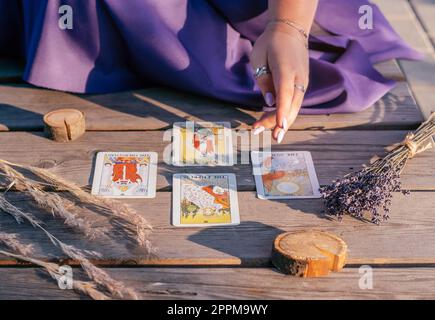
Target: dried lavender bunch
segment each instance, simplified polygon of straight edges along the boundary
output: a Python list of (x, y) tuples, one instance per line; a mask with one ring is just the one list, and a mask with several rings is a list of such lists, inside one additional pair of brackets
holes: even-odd
[(327, 186), (321, 188), (321, 194), (324, 199), (325, 205), (325, 210), (328, 215), (335, 216), (340, 220), (347, 214), (363, 220), (366, 213), (370, 213), (372, 222), (376, 224), (389, 219), (389, 215), (391, 202), (393, 195), (391, 193), (401, 191), (401, 184), (399, 180), (399, 174), (395, 168), (385, 167), (384, 173), (376, 173), (361, 171), (349, 174)]
[(327, 215), (334, 216), (341, 220), (346, 213), (360, 219), (364, 219), (367, 213), (371, 215), (371, 222), (378, 224), (389, 219), (390, 208), (392, 200), (393, 193), (401, 191), (405, 194), (409, 194), (409, 191), (401, 190), (400, 175), (406, 165), (407, 161), (412, 158), (417, 154), (431, 148), (433, 145), (432, 137), (435, 133), (435, 113), (433, 113), (429, 119), (419, 126), (419, 128), (413, 133), (409, 133), (403, 142), (398, 145), (383, 158), (379, 159), (369, 166), (359, 171), (348, 174), (341, 179), (335, 181), (331, 184), (321, 188), (320, 191), (325, 204), (325, 211)]

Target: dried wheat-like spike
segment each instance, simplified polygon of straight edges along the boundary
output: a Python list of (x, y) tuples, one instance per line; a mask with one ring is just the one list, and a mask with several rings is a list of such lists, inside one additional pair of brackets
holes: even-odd
[[(42, 226), (42, 223), (35, 219), (33, 217), (30, 213), (25, 212), (14, 206), (9, 202), (0, 194), (0, 209), (5, 212), (13, 216), (18, 223), (25, 221), (29, 222), (34, 228), (39, 229), (44, 232), (49, 239), (53, 244), (61, 249), (66, 245), (60, 240)], [(95, 251), (85, 250), (81, 250), (82, 254), (87, 254), (88, 256), (101, 257), (101, 254)], [(73, 249), (77, 252), (80, 250), (78, 249)], [(65, 252), (64, 252), (67, 256), (69, 255)], [(73, 248), (75, 247), (69, 246)]]
[[(126, 286), (121, 282), (117, 281), (110, 277), (107, 273), (90, 262), (85, 255), (100, 256), (100, 254), (93, 251), (78, 249), (71, 245), (67, 245), (55, 237), (42, 227), (38, 225), (39, 228), (43, 230), (52, 242), (61, 249), (64, 254), (70, 259), (78, 261), (90, 279), (96, 284), (100, 286), (117, 298), (132, 299), (136, 300), (139, 299), (139, 295), (132, 289)], [(28, 256), (33, 246), (21, 244), (18, 240), (17, 235), (0, 232), (0, 243), (4, 244), (9, 248), (19, 253), (24, 256)], [(82, 289), (86, 289), (90, 290), (96, 286), (84, 285)]]
[[(91, 263), (86, 257), (85, 255), (97, 257), (102, 256), (95, 251), (83, 250), (78, 249), (71, 245), (68, 245), (61, 241), (44, 228), (41, 224), (35, 222), (33, 226), (42, 230), (54, 245), (61, 249), (61, 250), (67, 257), (80, 263), (83, 269), (87, 274), (89, 278), (99, 285), (105, 288), (105, 289), (116, 297), (132, 299), (138, 299), (138, 294), (133, 290), (127, 287), (123, 283), (113, 279), (105, 272)], [(13, 211), (18, 217), (23, 219), (27, 219), (28, 214), (18, 209)], [(8, 209), (12, 205), (6, 201)]]
[[(119, 298), (138, 299), (139, 295), (132, 289), (126, 286), (122, 283), (111, 278), (106, 272), (92, 264), (84, 255), (99, 256), (101, 255), (95, 251), (83, 250), (78, 249), (71, 245), (67, 245), (58, 239), (43, 227), (32, 215), (22, 211), (7, 201), (3, 195), (0, 195), (0, 209), (13, 216), (19, 224), (24, 220), (29, 222), (36, 228), (42, 230), (54, 245), (61, 249), (64, 254), (71, 259), (78, 261), (90, 279), (97, 285), (102, 287), (114, 296)], [(7, 173), (7, 177), (18, 187), (28, 192), (37, 203), (42, 207), (50, 209), (58, 215), (64, 218), (67, 225), (77, 227), (89, 235), (93, 232), (93, 227), (84, 225), (81, 220), (74, 216), (70, 216), (68, 211), (62, 198), (54, 194), (43, 191), (38, 185), (34, 185), (26, 180), (22, 174), (0, 161), (4, 171)], [(98, 292), (93, 291), (94, 285), (83, 283), (79, 290), (88, 290), (95, 296)]]
[[(29, 257), (23, 254), (16, 254), (6, 251), (0, 250), (0, 254), (19, 260), (33, 264), (41, 267), (58, 283), (63, 275), (59, 272), (60, 268), (60, 265), (53, 263), (47, 262), (37, 259)], [(107, 295), (99, 290), (97, 284), (93, 282), (79, 281), (75, 280), (72, 282), (74, 291), (79, 293), (84, 294), (95, 300), (110, 300), (111, 298)]]
[(93, 226), (92, 223), (78, 216), (78, 214), (71, 212), (70, 208), (74, 208), (74, 204), (70, 201), (61, 197), (57, 194), (50, 192), (45, 192), (39, 184), (26, 179), (22, 174), (14, 169), (8, 164), (0, 162), (1, 167), (6, 174), (8, 179), (12, 182), (18, 190), (27, 192), (41, 208), (45, 209), (52, 213), (54, 217), (59, 217), (63, 219), (65, 224), (70, 227), (79, 230), (90, 239), (93, 239), (107, 237), (107, 228), (100, 227), (98, 228)]
[(25, 221), (29, 222), (34, 227), (41, 223), (40, 221), (35, 218), (32, 214), (24, 212), (20, 209), (15, 206), (8, 201), (6, 199), (3, 194), (0, 194), (0, 210), (1, 210), (11, 215), (16, 221), (19, 224)]
[[(105, 272), (101, 269), (97, 267), (88, 260), (85, 255), (99, 257), (102, 255), (97, 252), (88, 250), (81, 250), (71, 245), (66, 244), (57, 238), (43, 227), (40, 223), (33, 220), (30, 220), (35, 228), (42, 230), (54, 245), (60, 249), (70, 259), (78, 261), (90, 279), (94, 281), (97, 284), (104, 288), (114, 296), (119, 298), (138, 299), (138, 294), (132, 289), (127, 287), (121, 282), (114, 280)], [(16, 209), (6, 200), (4, 200), (8, 209), (15, 213), (15, 215), (22, 220), (28, 220), (28, 214), (18, 209)], [(2, 239), (8, 240), (15, 240), (6, 235), (2, 238), (2, 233), (0, 233), (0, 243), (3, 242)], [(15, 248), (11, 245), (15, 243), (9, 241), (7, 244), (12, 244), (7, 246), (13, 249)], [(83, 288), (90, 288), (88, 285)], [(17, 251), (17, 252), (24, 253), (24, 252)], [(22, 245), (21, 248), (25, 248)]]
[[(49, 184), (58, 191), (66, 191), (75, 197), (79, 202), (86, 203), (94, 206), (98, 206), (105, 210), (110, 212), (115, 217), (125, 221), (124, 227), (135, 227), (135, 231), (138, 244), (147, 248), (148, 252), (152, 252), (153, 251), (149, 237), (152, 227), (143, 216), (139, 215), (135, 210), (126, 205), (111, 199), (97, 197), (85, 191), (81, 187), (74, 183), (57, 176), (47, 170), (30, 166), (20, 165), (3, 160), (0, 159), (0, 163), (7, 167), (15, 167), (27, 170), (31, 172)], [(21, 175), (21, 179), (25, 178), (21, 174), (12, 168), (14, 176)], [(38, 190), (42, 190), (39, 186)]]
[(34, 228), (42, 230), (54, 245), (57, 246), (61, 241), (43, 227), (41, 222), (35, 218), (29, 213), (23, 211), (12, 204), (6, 200), (4, 196), (0, 194), (0, 210), (12, 216), (16, 221), (19, 224), (25, 221), (31, 224)]
[(140, 215), (133, 209), (126, 205), (114, 200), (110, 199), (97, 197), (83, 190), (81, 187), (74, 183), (58, 177), (47, 170), (29, 166), (23, 167), (32, 172), (40, 178), (54, 186), (60, 191), (67, 191), (76, 197), (80, 201), (86, 202), (92, 204), (105, 208), (111, 211), (114, 216), (122, 219), (134, 226), (136, 226), (137, 240), (140, 245), (147, 247), (151, 252), (151, 245), (148, 239), (149, 233), (152, 229), (152, 227), (145, 218)]
[(124, 299), (132, 299), (136, 300), (139, 299), (139, 295), (131, 288), (127, 287), (121, 282), (115, 280), (109, 276), (106, 272), (92, 264), (82, 253), (81, 251), (72, 246), (64, 244), (60, 244), (62, 251), (69, 257), (79, 262), (89, 278), (112, 294), (113, 296)]
[(80, 292), (87, 295), (94, 300), (111, 300), (111, 298), (103, 293), (97, 289), (97, 285), (91, 282), (79, 281), (74, 281), (73, 286), (74, 289), (78, 292)]
[(152, 227), (144, 217), (140, 215), (133, 209), (123, 204), (113, 200), (105, 198), (99, 198), (95, 197), (100, 204), (108, 208), (113, 212), (114, 216), (123, 220), (128, 224), (136, 228), (136, 239), (139, 245), (146, 248), (150, 253), (154, 250), (149, 239), (150, 235), (152, 231)]
[(107, 228), (99, 227), (94, 227), (92, 223), (80, 217), (68, 209), (74, 206), (72, 202), (62, 198), (57, 194), (43, 191), (36, 189), (29, 189), (28, 192), (39, 206), (51, 212), (53, 215), (63, 219), (64, 224), (74, 229), (80, 230), (86, 237), (92, 240), (95, 239), (107, 237)]
[(19, 241), (18, 236), (17, 234), (13, 234), (2, 232), (0, 230), (0, 244), (2, 244), (14, 251), (19, 253), (23, 255), (28, 255), (32, 253), (33, 251), (33, 245), (29, 244), (27, 245), (23, 244)]

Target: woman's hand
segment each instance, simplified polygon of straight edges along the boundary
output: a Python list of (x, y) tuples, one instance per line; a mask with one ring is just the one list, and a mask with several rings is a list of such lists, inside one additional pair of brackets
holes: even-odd
[(304, 96), (304, 89), (307, 89), (309, 78), (309, 57), (305, 39), (298, 30), (279, 22), (270, 22), (263, 34), (258, 38), (254, 46), (251, 56), (251, 64), (254, 69), (264, 66), (268, 67), (269, 73), (261, 75), (257, 78), (257, 82), (263, 94), (267, 106), (272, 108), (275, 104), (277, 109), (265, 113), (262, 118), (253, 125), (254, 134), (258, 134), (267, 129), (273, 129), (273, 137), (281, 144), (285, 134), (296, 118), (301, 107)]

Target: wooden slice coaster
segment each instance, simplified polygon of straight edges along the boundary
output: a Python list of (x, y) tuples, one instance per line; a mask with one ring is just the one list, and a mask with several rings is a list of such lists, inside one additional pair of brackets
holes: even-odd
[(272, 262), (275, 267), (283, 273), (303, 277), (318, 277), (327, 275), (332, 271), (339, 271), (344, 268), (347, 250), (347, 245), (342, 239), (330, 233), (319, 231), (303, 231), (294, 233), (284, 233), (280, 235), (275, 239), (272, 254)]
[(85, 133), (85, 118), (84, 114), (80, 111), (75, 109), (58, 109), (60, 110), (55, 110), (48, 113), (43, 118), (45, 126), (45, 132), (54, 140), (59, 142), (63, 142), (72, 141), (78, 138)]

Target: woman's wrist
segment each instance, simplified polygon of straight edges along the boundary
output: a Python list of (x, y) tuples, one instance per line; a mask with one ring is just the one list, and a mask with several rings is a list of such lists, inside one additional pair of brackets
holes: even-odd
[(269, 14), (269, 21), (289, 21), (303, 29), (306, 34), (309, 34), (314, 18), (318, 3), (318, 0), (269, 0), (269, 6), (268, 10)]
[(299, 40), (305, 47), (306, 48), (308, 48), (308, 39), (301, 31), (296, 28), (292, 27), (285, 23), (278, 21), (271, 21), (267, 24), (265, 32), (276, 33), (284, 33), (290, 36)]

